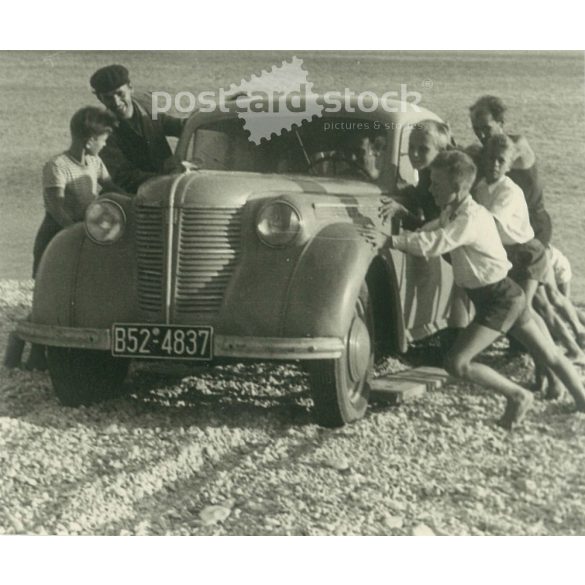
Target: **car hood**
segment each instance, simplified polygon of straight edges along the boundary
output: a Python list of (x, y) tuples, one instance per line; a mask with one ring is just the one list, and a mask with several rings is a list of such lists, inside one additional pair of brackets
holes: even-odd
[(180, 175), (172, 175), (153, 178), (139, 188), (137, 199), (141, 205), (163, 207), (168, 206), (172, 196), (174, 200), (173, 207), (206, 206), (225, 206), (236, 207), (243, 206), (248, 200), (282, 194), (307, 193), (328, 195), (375, 196), (381, 194), (381, 189), (375, 184), (348, 179), (304, 176), (300, 175), (285, 175), (203, 170), (186, 172)]

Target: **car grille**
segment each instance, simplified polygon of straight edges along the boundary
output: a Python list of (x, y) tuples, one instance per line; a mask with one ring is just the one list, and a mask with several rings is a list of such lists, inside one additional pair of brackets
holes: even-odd
[(138, 290), (139, 307), (141, 311), (151, 316), (160, 316), (163, 300), (164, 248), (164, 210), (157, 207), (137, 207), (137, 216), (136, 243), (137, 248)]
[(229, 208), (185, 208), (181, 210), (178, 260), (177, 265), (177, 278), (175, 292), (175, 311), (177, 315), (207, 315), (210, 320), (220, 309), (225, 290), (234, 271), (239, 257), (240, 245), (241, 214), (239, 209)]
[[(176, 246), (177, 256), (173, 262), (175, 272), (174, 277), (172, 311), (175, 320), (181, 321), (193, 316), (211, 323), (221, 307), (225, 290), (235, 269), (240, 253), (241, 210), (237, 208), (190, 207), (178, 209), (177, 238)], [(137, 213), (138, 296), (140, 309), (153, 319), (162, 317), (164, 302), (165, 232), (164, 209), (152, 207), (139, 207)]]

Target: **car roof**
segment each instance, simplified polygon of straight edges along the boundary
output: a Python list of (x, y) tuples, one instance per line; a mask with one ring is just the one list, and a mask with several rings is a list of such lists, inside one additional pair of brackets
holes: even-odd
[[(441, 118), (429, 110), (414, 103), (385, 97), (375, 97), (371, 91), (364, 95), (349, 94), (347, 101), (342, 94), (337, 94), (344, 99), (335, 103), (339, 111), (329, 111), (326, 106), (332, 103), (327, 94), (314, 96), (307, 98), (299, 96), (299, 104), (300, 114), (307, 112), (312, 116), (319, 113), (325, 117), (348, 116), (353, 117), (374, 118), (404, 124), (412, 123), (426, 119), (434, 119), (440, 122)], [(228, 98), (225, 102), (225, 107), (230, 115), (234, 113), (245, 104), (254, 102), (260, 111), (273, 112), (269, 108), (275, 100), (269, 96), (261, 97), (257, 95), (251, 96), (243, 94), (237, 94)], [(198, 114), (197, 109), (192, 115)]]

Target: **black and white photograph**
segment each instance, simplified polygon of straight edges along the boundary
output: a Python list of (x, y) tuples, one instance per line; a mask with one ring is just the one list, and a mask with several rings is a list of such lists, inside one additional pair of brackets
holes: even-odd
[(585, 265), (584, 245), (585, 53), (575, 50), (67, 50), (0, 50), (0, 357), (0, 536), (581, 536), (585, 534)]

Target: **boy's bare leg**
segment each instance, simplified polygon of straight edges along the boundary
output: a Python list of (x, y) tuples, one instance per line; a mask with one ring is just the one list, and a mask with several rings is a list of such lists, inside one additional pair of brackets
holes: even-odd
[[(533, 279), (528, 279), (518, 283), (525, 292), (527, 305), (529, 311), (534, 321), (540, 329), (543, 336), (554, 346), (555, 343), (545, 322), (534, 309), (533, 304), (534, 298), (540, 282)], [(545, 376), (548, 382), (547, 387), (546, 398), (551, 399), (560, 398), (563, 394), (563, 386), (561, 382), (551, 369), (546, 367), (536, 356), (531, 353), (527, 345), (526, 348), (532, 355), (535, 366), (536, 374), (535, 372), (536, 383)], [(537, 390), (542, 389), (537, 386)]]
[(547, 296), (551, 303), (564, 319), (566, 319), (577, 334), (585, 333), (585, 327), (579, 318), (578, 311), (569, 297), (563, 294), (558, 288), (554, 282), (551, 286), (548, 282), (545, 286)]
[[(558, 284), (557, 287), (560, 293), (568, 299), (571, 300), (571, 286), (571, 282), (570, 281)], [(575, 310), (577, 316), (580, 323), (585, 326), (585, 312), (584, 312), (573, 304), (572, 301), (571, 304)]]
[(507, 401), (506, 411), (499, 423), (506, 428), (510, 429), (521, 421), (530, 407), (533, 397), (531, 393), (486, 365), (473, 361), (475, 357), (501, 336), (500, 332), (494, 330), (476, 323), (472, 323), (461, 332), (447, 356), (445, 367), (452, 375), (468, 381), (486, 386), (506, 397)]
[(560, 316), (568, 322), (574, 330), (579, 346), (584, 347), (585, 343), (585, 325), (580, 321), (577, 309), (573, 304), (569, 296), (564, 293), (570, 285), (562, 285), (558, 286), (554, 278), (554, 274), (549, 271), (547, 276), (547, 280), (544, 285), (546, 296)]
[(573, 334), (555, 311), (555, 307), (550, 301), (544, 286), (539, 286), (533, 300), (534, 307), (539, 315), (543, 319), (548, 330), (553, 335), (551, 336), (565, 346), (568, 351), (567, 356), (572, 361), (581, 365), (585, 365), (585, 354), (574, 339)]
[[(535, 392), (544, 392), (547, 387), (551, 389), (550, 392), (556, 396), (561, 394), (556, 390), (559, 386), (550, 372), (532, 356), (533, 358), (535, 369), (534, 373), (535, 377), (534, 388)], [(534, 296), (532, 307), (535, 309), (533, 316), (537, 314), (543, 318), (545, 322), (542, 327), (543, 332), (550, 333), (549, 328), (547, 327), (549, 320), (552, 320), (552, 316), (550, 313), (550, 305), (543, 302), (540, 289), (543, 287), (539, 287)], [(540, 327), (540, 318), (537, 322)], [(513, 340), (514, 338), (510, 335)]]
[(584, 326), (585, 324), (585, 312), (582, 310), (576, 307), (575, 308), (579, 320)]
[(573, 398), (577, 406), (577, 410), (585, 412), (585, 388), (582, 383), (579, 374), (571, 363), (546, 336), (543, 336), (541, 330), (533, 319), (521, 324), (515, 324), (509, 332), (526, 346), (529, 352), (539, 361), (543, 363), (556, 374), (566, 387)]
[[(541, 369), (540, 376), (544, 375), (547, 381), (545, 398), (551, 400), (557, 399), (563, 396), (564, 392), (564, 387), (562, 382), (553, 370), (547, 366), (545, 362), (538, 358), (528, 346), (524, 346), (533, 358), (535, 365), (535, 370)], [(532, 320), (540, 332), (539, 334), (542, 339), (546, 340), (547, 344), (552, 347), (557, 351), (558, 349), (543, 319), (535, 311), (531, 311)], [(538, 380), (538, 374), (535, 374), (535, 375)], [(509, 333), (513, 336), (511, 330)]]

